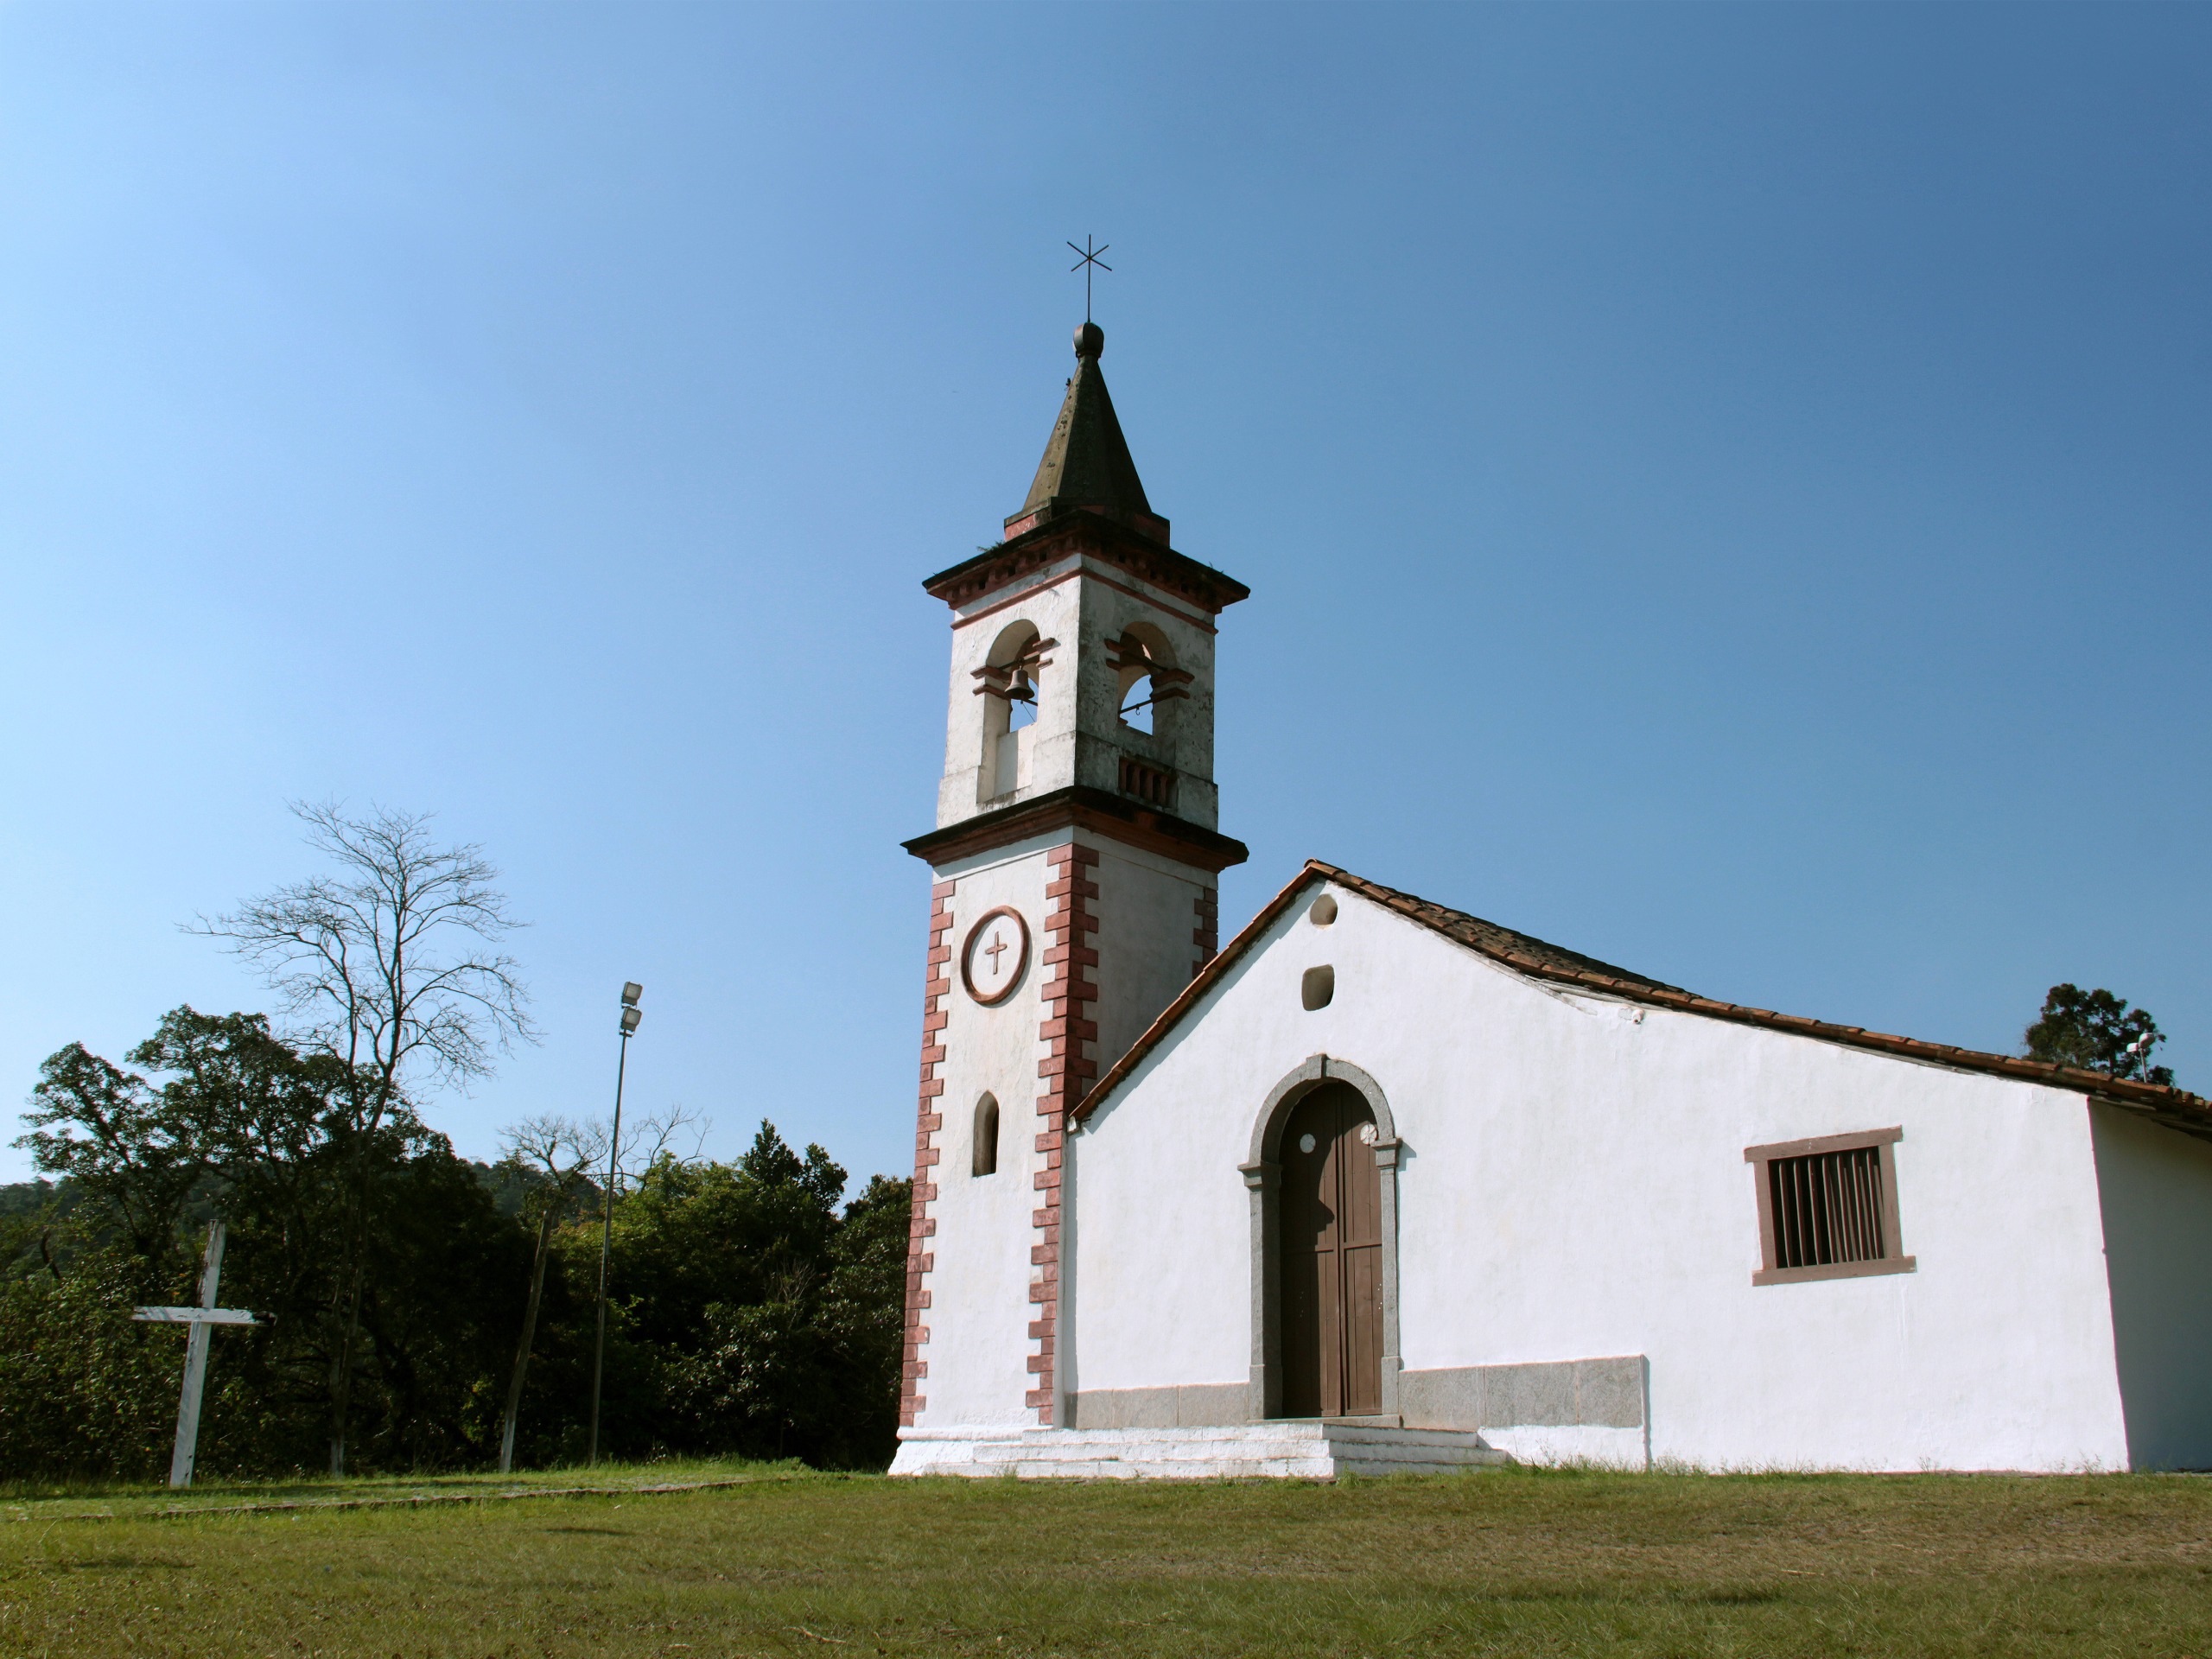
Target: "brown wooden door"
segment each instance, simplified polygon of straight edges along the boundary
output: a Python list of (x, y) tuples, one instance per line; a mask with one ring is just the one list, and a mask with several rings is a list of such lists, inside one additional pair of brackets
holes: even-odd
[(1294, 1107), (1281, 1142), (1281, 1186), (1279, 1215), (1282, 1386), (1281, 1409), (1285, 1416), (1363, 1415), (1380, 1412), (1382, 1299), (1381, 1175), (1373, 1154), (1373, 1117), (1363, 1096), (1349, 1084), (1332, 1082), (1313, 1090)]

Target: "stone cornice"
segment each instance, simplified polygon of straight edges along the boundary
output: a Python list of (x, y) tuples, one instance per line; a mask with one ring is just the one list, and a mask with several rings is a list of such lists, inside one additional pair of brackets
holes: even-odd
[(957, 610), (982, 601), (998, 589), (1074, 554), (1085, 554), (1213, 614), (1249, 595), (1249, 588), (1228, 575), (1173, 550), (1164, 541), (1154, 539), (1096, 512), (1077, 509), (1062, 512), (924, 581), (925, 590)]
[(901, 843), (906, 851), (938, 868), (960, 858), (1065, 828), (1084, 829), (1211, 873), (1246, 861), (1249, 850), (1239, 841), (1109, 791), (1077, 785), (969, 818)]

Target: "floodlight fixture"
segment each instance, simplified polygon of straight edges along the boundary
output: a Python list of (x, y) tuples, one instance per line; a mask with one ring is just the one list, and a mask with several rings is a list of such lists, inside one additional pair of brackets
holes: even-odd
[(625, 982), (620, 1000), (623, 1007), (632, 1008), (637, 1006), (642, 995), (642, 985), (634, 982)]
[(624, 1007), (621, 1015), (621, 1030), (626, 1036), (636, 1032), (642, 1020), (642, 1010), (633, 1006)]

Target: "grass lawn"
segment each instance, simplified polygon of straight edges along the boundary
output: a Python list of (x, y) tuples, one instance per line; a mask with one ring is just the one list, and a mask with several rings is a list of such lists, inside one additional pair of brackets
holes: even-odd
[[(2181, 1477), (1702, 1477), (1499, 1471), (1450, 1478), (1194, 1485), (883, 1480), (697, 1465), (532, 1476), (197, 1490), (177, 1516), (168, 1493), (17, 1491), (0, 1497), (0, 1652), (81, 1658), (111, 1654), (443, 1656), (1077, 1654), (2212, 1655), (2212, 1481)], [(737, 1484), (653, 1494), (648, 1484), (686, 1481)], [(550, 1495), (584, 1484), (620, 1489), (603, 1495)], [(410, 1503), (474, 1492), (488, 1502)]]

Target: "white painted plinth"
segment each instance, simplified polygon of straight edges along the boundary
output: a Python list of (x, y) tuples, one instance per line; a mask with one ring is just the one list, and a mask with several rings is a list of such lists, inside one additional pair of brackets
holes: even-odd
[(904, 1430), (891, 1474), (982, 1477), (1201, 1479), (1258, 1478), (1330, 1479), (1349, 1473), (1365, 1475), (1454, 1472), (1512, 1461), (1471, 1432), (1421, 1430), (1310, 1419), (1205, 1427), (1083, 1429), (988, 1427)]

